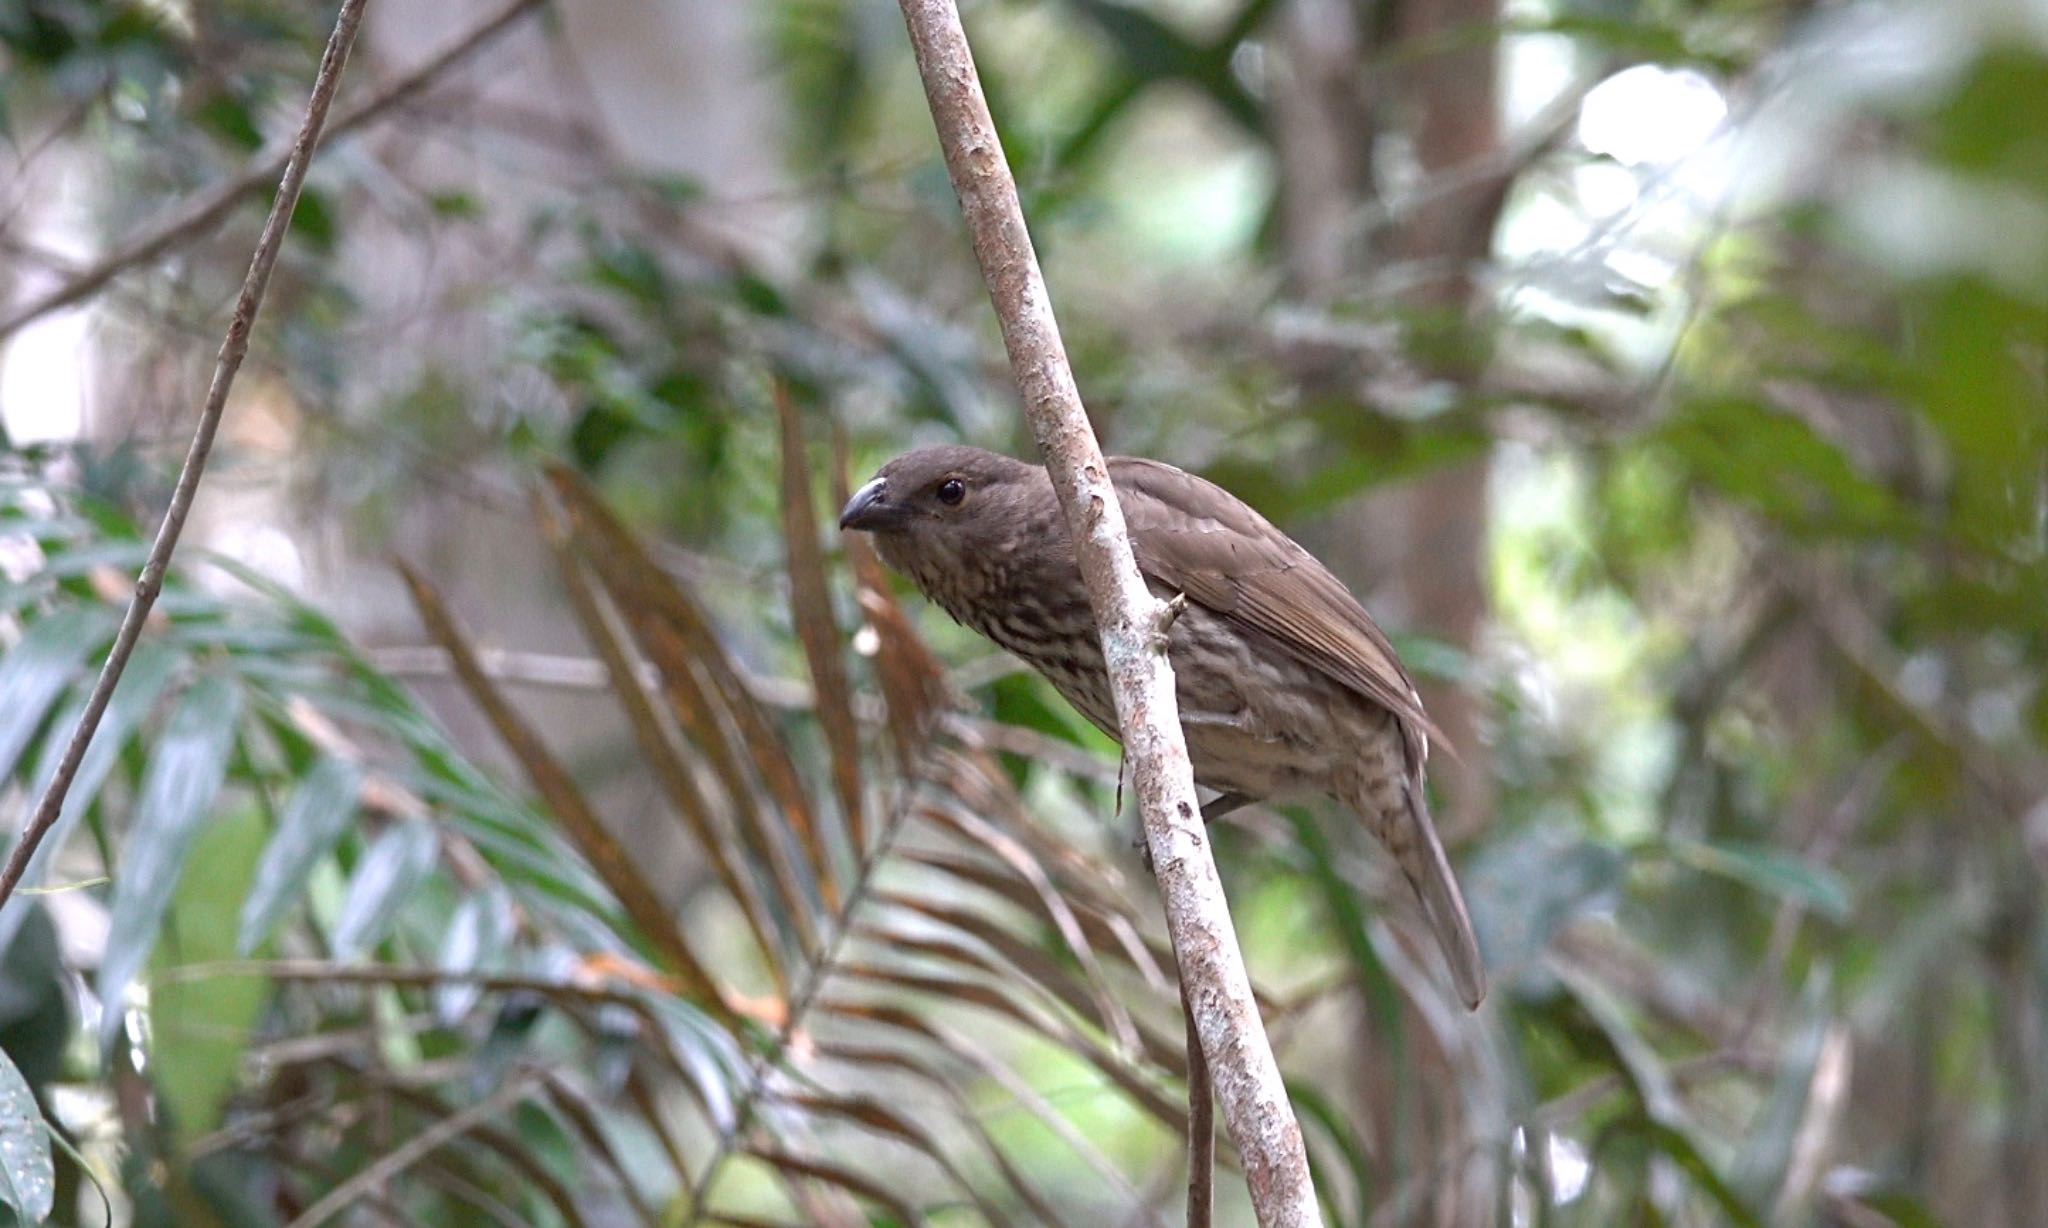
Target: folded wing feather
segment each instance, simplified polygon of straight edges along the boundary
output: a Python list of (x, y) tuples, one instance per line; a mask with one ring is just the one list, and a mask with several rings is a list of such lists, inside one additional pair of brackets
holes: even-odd
[(1317, 560), (1250, 507), (1213, 483), (1168, 465), (1140, 458), (1114, 457), (1108, 461), (1142, 574), (1218, 613), (1272, 638), (1304, 663), (1400, 717), (1412, 772), (1419, 773), (1429, 736), (1437, 734), (1388, 639), (1344, 585)]

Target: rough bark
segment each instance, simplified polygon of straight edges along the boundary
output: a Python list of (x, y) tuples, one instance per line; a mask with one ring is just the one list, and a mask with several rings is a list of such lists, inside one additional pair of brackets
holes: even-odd
[[(1407, 493), (1403, 577), (1413, 623), (1470, 652), (1476, 651), (1488, 604), (1482, 576), (1487, 524), (1489, 463), (1485, 457), (1422, 479)], [(1407, 85), (1417, 118), (1413, 140), (1425, 177), (1439, 175), (1498, 155), (1501, 145), (1496, 42), (1489, 37), (1466, 49), (1422, 58)], [(1418, 308), (1456, 317), (1472, 308), (1473, 268), (1487, 257), (1501, 201), (1501, 186), (1481, 179), (1408, 216), (1396, 241), (1398, 257), (1442, 272), (1417, 286), (1410, 299)], [(1491, 757), (1481, 739), (1480, 703), (1471, 687), (1424, 687), (1430, 711), (1459, 755), (1439, 760), (1437, 776), (1449, 800), (1446, 840), (1468, 838), (1488, 824), (1495, 798)], [(1398, 30), (1403, 43), (1425, 46), (1461, 31), (1493, 29), (1500, 21), (1500, 0), (1409, 0), (1400, 7)], [(1453, 369), (1440, 374), (1471, 383), (1479, 372)]]
[[(1479, 651), (1489, 605), (1484, 576), (1491, 462), (1484, 456), (1429, 475), (1394, 496), (1403, 506), (1399, 576), (1411, 623), (1474, 655)], [(1496, 40), (1482, 37), (1459, 49), (1420, 57), (1400, 86), (1412, 116), (1411, 140), (1425, 180), (1456, 175), (1456, 168), (1483, 164), (1501, 153)], [(1392, 257), (1433, 273), (1411, 288), (1406, 302), (1434, 327), (1461, 329), (1475, 313), (1476, 270), (1487, 259), (1506, 184), (1481, 177), (1409, 213), (1393, 238)], [(1496, 795), (1492, 757), (1482, 738), (1482, 698), (1472, 685), (1424, 685), (1425, 702), (1457, 754), (1437, 757), (1432, 774), (1446, 800), (1443, 836), (1452, 843), (1475, 836), (1490, 823)], [(1431, 47), (1464, 31), (1494, 29), (1500, 21), (1500, 0), (1404, 0), (1396, 14), (1395, 35), (1405, 47)], [(1436, 1223), (1449, 1226), (1472, 1222), (1494, 1203), (1500, 1175), (1485, 1155), (1445, 1171), (1426, 1204)], [(1442, 1089), (1456, 1088), (1462, 1072), (1451, 1054), (1425, 1048), (1417, 1061), (1426, 1081)], [(1462, 345), (1430, 374), (1476, 388), (1484, 372), (1464, 361)], [(1442, 1107), (1455, 1116), (1465, 1108), (1462, 1097), (1450, 1096)]]

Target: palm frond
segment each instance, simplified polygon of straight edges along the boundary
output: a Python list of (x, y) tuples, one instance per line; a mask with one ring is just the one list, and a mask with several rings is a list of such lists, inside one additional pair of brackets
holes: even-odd
[[(941, 720), (945, 676), (895, 603), (871, 560), (854, 559), (857, 603), (875, 634), (874, 674), (883, 692), (888, 754), (861, 731), (814, 516), (799, 419), (785, 402), (781, 420), (792, 617), (811, 685), (808, 715), (827, 747), (822, 802), (798, 770), (797, 727), (762, 706), (701, 603), (661, 569), (596, 495), (568, 470), (552, 469), (535, 514), (559, 564), (572, 610), (603, 666), (636, 748), (711, 876), (682, 921), (625, 909), (641, 939), (669, 953), (661, 928), (694, 933), (714, 914), (738, 918), (752, 941), (667, 960), (677, 990), (703, 1011), (668, 1039), (681, 1060), (656, 1066), (663, 1080), (681, 1077), (682, 1098), (643, 1082), (634, 1107), (688, 1105), (681, 1136), (703, 1137), (693, 1169), (671, 1176), (689, 1223), (800, 1209), (808, 1198), (853, 1199), (912, 1223), (934, 1207), (962, 1199), (994, 1224), (1027, 1207), (1039, 1218), (1063, 1204), (1139, 1208), (1121, 1177), (1092, 1194), (1043, 1189), (1045, 1178), (977, 1120), (976, 1097), (1003, 1049), (958, 1035), (970, 1020), (1077, 1055), (1105, 1089), (1172, 1132), (1185, 1126), (1176, 1091), (1183, 1056), (1157, 1022), (1173, 1004), (1157, 946), (1110, 885), (1114, 876), (1074, 851), (1014, 830), (1025, 810), (989, 752), (960, 742)], [(645, 895), (616, 869), (628, 856), (615, 840), (587, 829), (601, 821), (502, 696), (436, 595), (415, 575), (410, 578), (424, 621), (541, 796), (618, 896)], [(885, 1186), (865, 1177), (873, 1157), (895, 1149), (920, 1158)], [(774, 1002), (744, 1000), (736, 989), (759, 963), (779, 992)], [(656, 1148), (678, 1130), (674, 1123), (643, 1123)], [(1148, 1023), (1126, 1002), (1133, 994), (1148, 1001)], [(1090, 1169), (1116, 1171), (1092, 1154)]]

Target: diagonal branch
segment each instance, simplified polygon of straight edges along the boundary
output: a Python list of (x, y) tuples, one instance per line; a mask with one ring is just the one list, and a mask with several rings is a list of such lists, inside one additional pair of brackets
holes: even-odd
[(368, 0), (344, 0), (320, 63), (302, 124), (285, 162), (281, 180), (240, 291), (187, 456), (106, 661), (51, 780), (0, 873), (0, 908), (4, 906), (37, 848), (54, 823), (164, 582), (165, 573), (195, 498), (233, 382), (248, 351), (250, 335)]
[[(0, 319), (0, 341), (39, 318), (90, 297), (129, 269), (155, 260), (179, 244), (214, 227), (246, 197), (279, 176), (299, 149), (297, 141), (288, 149), (260, 153), (241, 171), (203, 191), (166, 217), (139, 232), (94, 264)], [(425, 62), (337, 116), (326, 131), (334, 138), (366, 125), (417, 96), (448, 69), (461, 62), (523, 16), (542, 7), (546, 0), (515, 0)]]
[(400, 1174), (441, 1147), (463, 1136), (517, 1104), (538, 1076), (523, 1071), (509, 1079), (490, 1097), (437, 1121), (335, 1187), (311, 1207), (292, 1220), (288, 1228), (317, 1228), (342, 1212), (372, 1190)]
[(1257, 1009), (1199, 811), (1169, 664), (1161, 645), (1168, 607), (1149, 592), (1138, 572), (1118, 502), (1072, 375), (1011, 175), (987, 105), (954, 0), (899, 0), (949, 172), (999, 321), (1016, 382), (1071, 529), (1103, 644), (1120, 723), (1194, 1029), (1199, 1034), (1231, 1139), (1242, 1156), (1254, 1207), (1264, 1228), (1320, 1224), (1303, 1144)]

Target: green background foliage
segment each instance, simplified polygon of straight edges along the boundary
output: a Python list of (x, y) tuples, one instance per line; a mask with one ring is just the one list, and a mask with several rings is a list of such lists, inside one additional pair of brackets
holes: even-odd
[[(1171, 966), (1108, 744), (1035, 679), (901, 593), (829, 528), (835, 493), (905, 446), (949, 438), (1029, 453), (894, 7), (885, 0), (764, 0), (737, 17), (699, 5), (536, 12), (322, 155), (299, 210), (195, 531), (51, 839), (0, 921), (0, 1209), (98, 1223), (98, 1184), (130, 1224), (407, 1223), (1162, 1223), (1179, 1219), (1185, 1070)], [(2025, 1224), (2048, 1196), (2048, 938), (2041, 901), (2048, 785), (2048, 41), (2028, 4), (1597, 0), (985, 0), (966, 14), (1088, 405), (1106, 445), (1204, 471), (1316, 547), (1383, 618), (1459, 745), (1433, 778), (1494, 983), (1476, 1016), (1455, 1010), (1398, 881), (1343, 815), (1254, 809), (1214, 840), (1331, 1224)], [(85, 429), (46, 437), (31, 328), (0, 349), (0, 767), (9, 815), (31, 806), (89, 686), (172, 475), (264, 203), (259, 193), (86, 299), (74, 363), (91, 369)], [(240, 168), (294, 124), (332, 7), (0, 0), (0, 305), (32, 301)], [(454, 8), (444, 26), (376, 10), (343, 107), (487, 15)], [(1600, 133), (1628, 79), (1661, 151), (1638, 157)], [(1250, 1222), (1225, 1146), (1219, 1219)], [(1684, 99), (1719, 106), (1689, 138)]]

